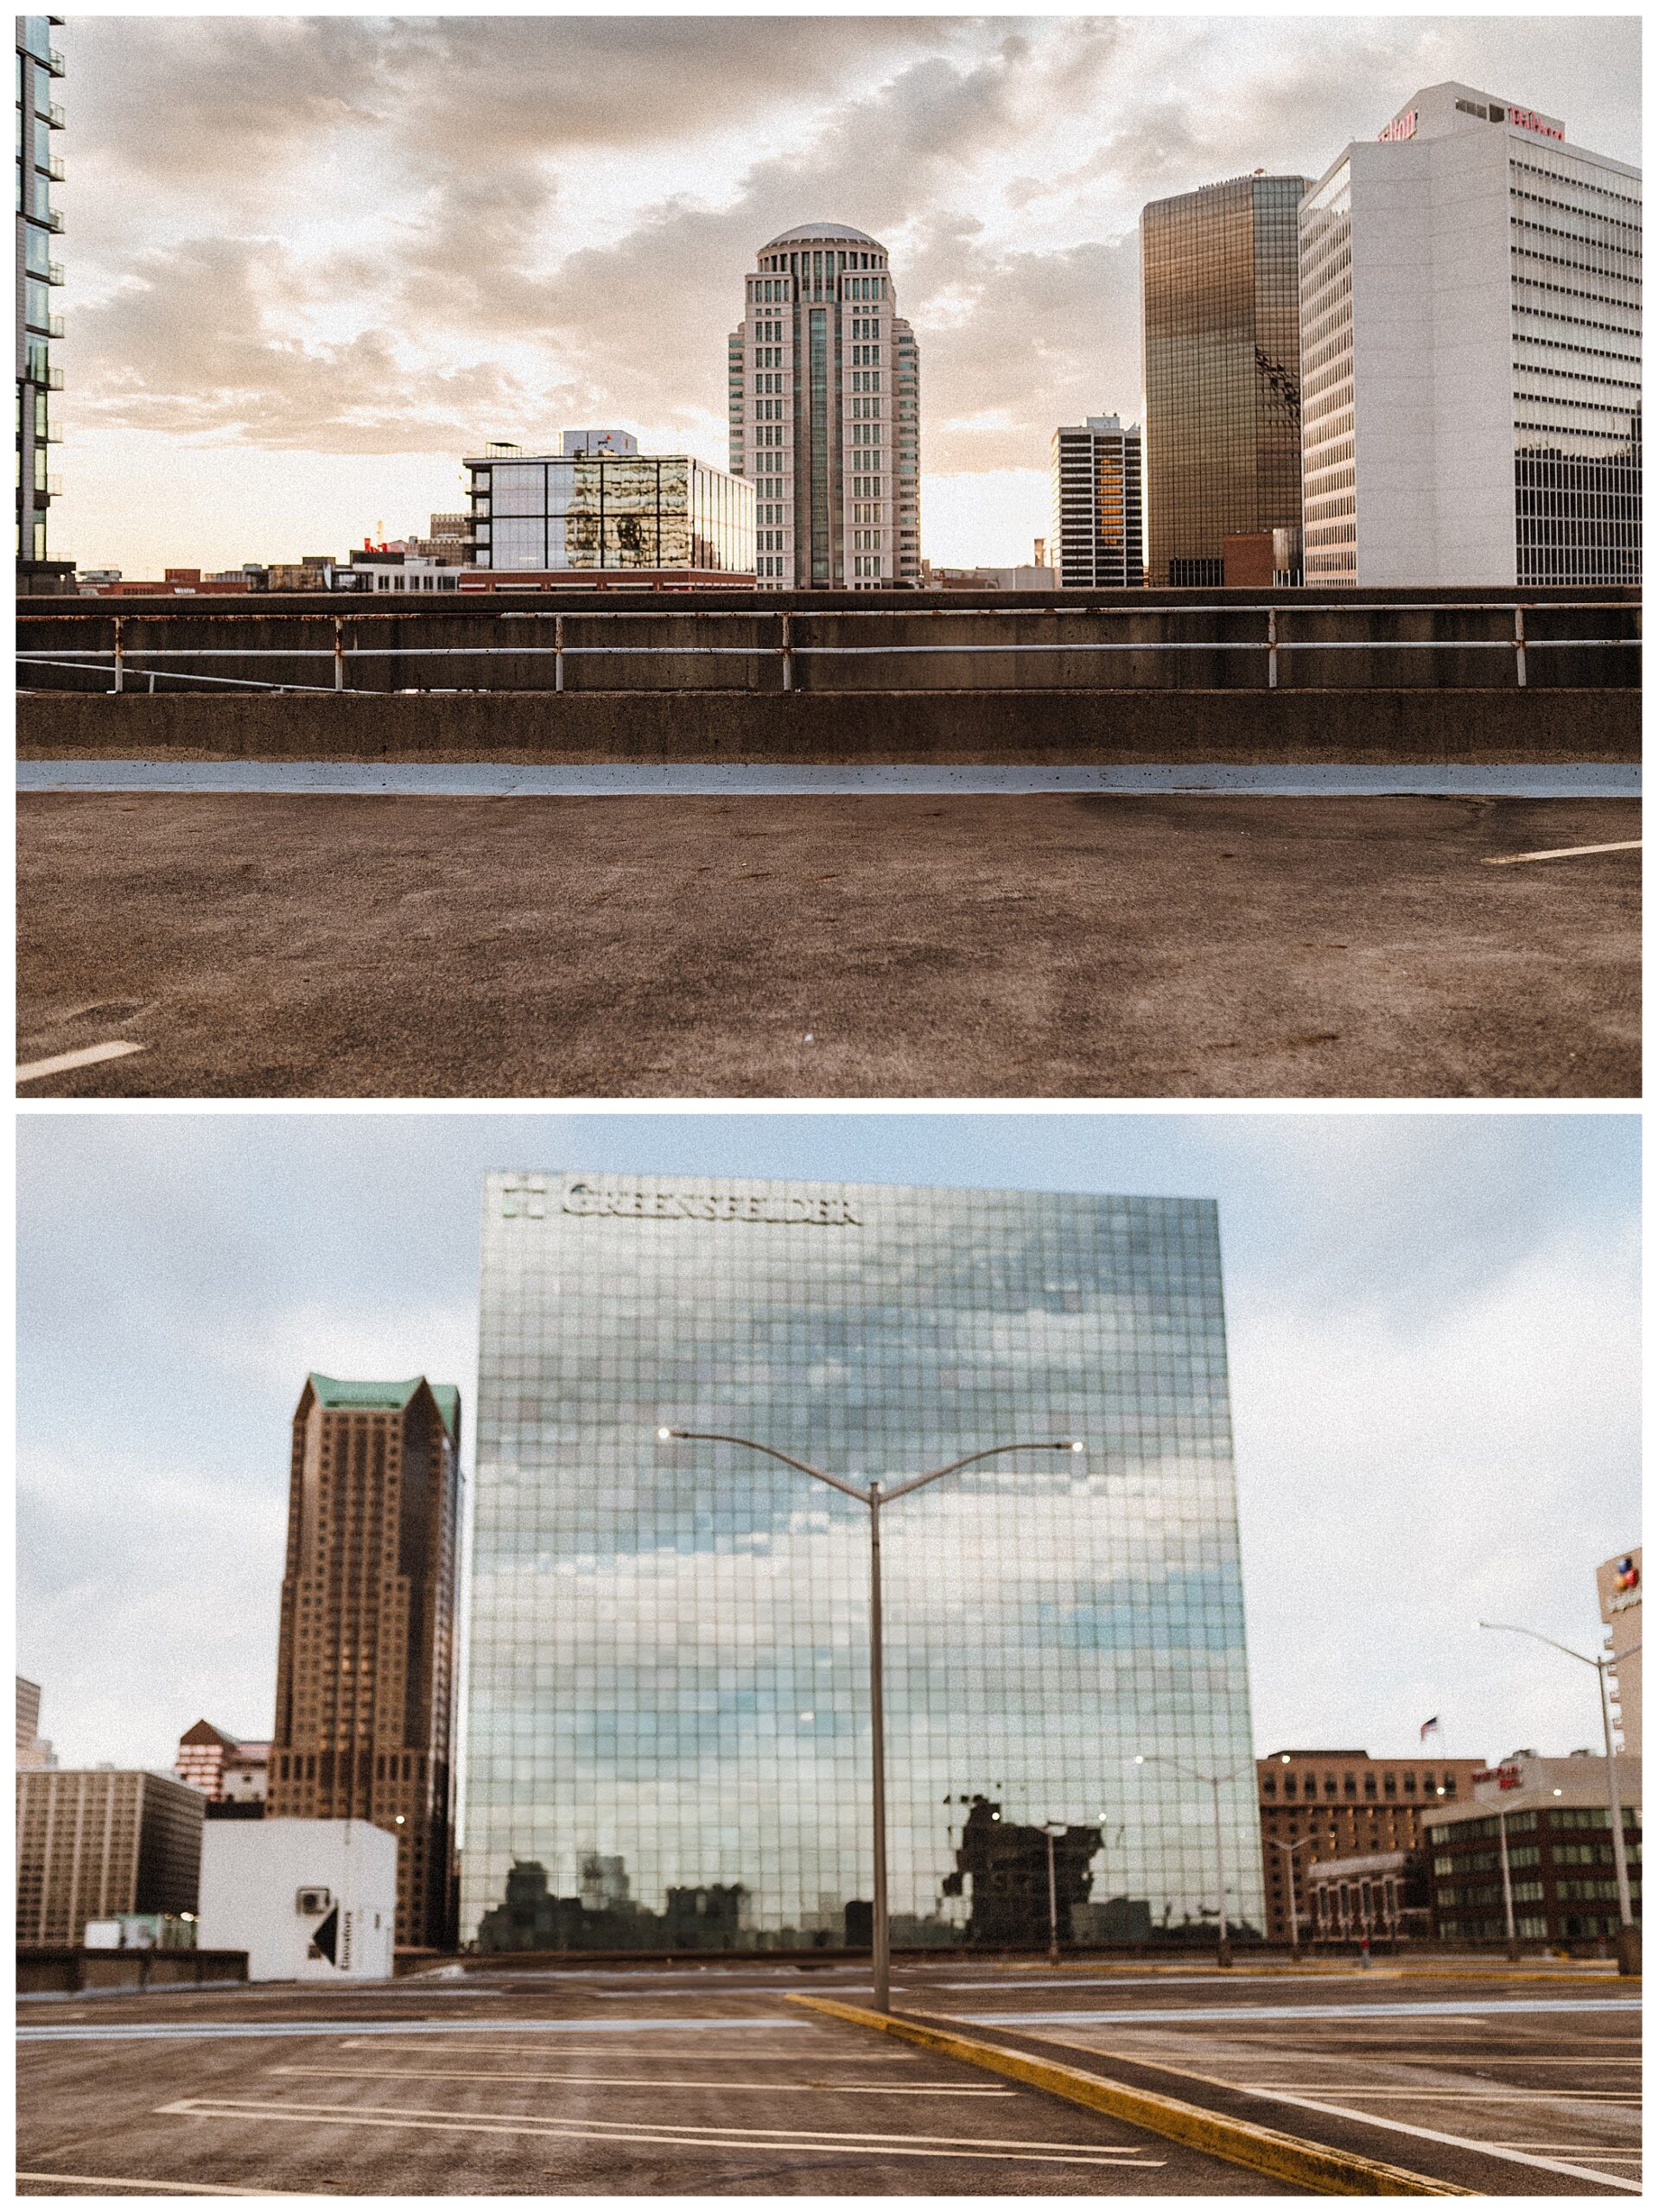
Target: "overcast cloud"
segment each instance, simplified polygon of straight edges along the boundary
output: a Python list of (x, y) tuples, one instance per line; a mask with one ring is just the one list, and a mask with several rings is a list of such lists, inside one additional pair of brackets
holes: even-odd
[(1441, 1713), (1447, 1755), (1495, 1757), (1523, 1743), (1556, 1752), (1597, 1740), (1591, 1678), (1532, 1644), (1476, 1631), (1476, 1617), (1516, 1619), (1585, 1650), (1599, 1638), (1593, 1567), (1638, 1538), (1637, 1117), (1634, 1116), (791, 1115), (32, 1116), (19, 1129), (20, 1669), (45, 1684), (44, 1725), (66, 1761), (168, 1762), (178, 1734), (199, 1716), (252, 1735), (270, 1726), (291, 1412), (308, 1370), (457, 1381), (472, 1459), (478, 1212), (486, 1167), (629, 1169), (1214, 1196), (1219, 1201), (1226, 1279), (1256, 1746), (1363, 1745), (1379, 1756), (1407, 1754), (1423, 1719)]
[(1228, 17), (73, 16), (67, 27), (65, 444), (54, 549), (137, 571), (188, 558), (213, 564), (343, 548), (380, 524), (402, 531), (458, 503), (460, 456), (493, 436), (538, 446), (566, 425), (605, 421), (724, 465), (724, 336), (740, 314), (743, 274), (766, 238), (806, 219), (849, 220), (890, 245), (899, 303), (921, 339), (924, 550), (940, 561), (1022, 558), (1046, 520), (1045, 463), (1053, 426), (1094, 410), (1140, 414), (1137, 219), (1143, 201), (1254, 168), (1315, 175), (1422, 85), (1454, 76), (1565, 116), (1572, 139), (1629, 160), (1639, 157), (1637, 18), (1255, 15)]

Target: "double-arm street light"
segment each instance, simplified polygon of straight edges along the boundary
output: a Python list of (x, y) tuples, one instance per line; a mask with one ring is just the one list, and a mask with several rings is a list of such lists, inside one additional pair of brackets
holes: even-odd
[[(1526, 1636), (1593, 1668), (1597, 1673), (1608, 1781), (1609, 1805), (1619, 1915), (1617, 1954), (1619, 1975), (1634, 1976), (1641, 1973), (1639, 1935), (1633, 1914), (1607, 1683), (1607, 1673), (1641, 1650), (1639, 1643), (1610, 1657), (1585, 1655), (1531, 1630), (1513, 1624), (1478, 1622), (1478, 1628)], [(1505, 1889), (1507, 1872), (1505, 1836), (1504, 1854)], [(1512, 1945), (1512, 1920), (1509, 1929)]]
[(770, 1457), (852, 1497), (868, 1509), (870, 1533), (870, 1656), (873, 1869), (872, 1961), (874, 2005), (881, 2012), (890, 2010), (890, 1943), (886, 1825), (880, 1546), (880, 1509), (963, 1467), (1017, 1452), (1056, 1451), (1080, 1453), (1084, 1446), (1075, 1440), (1016, 1442), (988, 1447), (884, 1489), (879, 1482), (862, 1486), (826, 1471), (765, 1443), (739, 1435), (664, 1427), (657, 1431), (659, 1441), (695, 1440), (727, 1443)]
[(1168, 1754), (1136, 1754), (1134, 1763), (1138, 1765), (1152, 1763), (1167, 1764), (1192, 1779), (1209, 1784), (1212, 1792), (1219, 1915), (1218, 1928), (1217, 1966), (1229, 1969), (1232, 1963), (1225, 1899), (1225, 1866), (1220, 1805), (1221, 1785), (1238, 1779), (1238, 1771), (1219, 1776), (1202, 1773)]
[(1309, 1834), (1292, 1841), (1273, 1839), (1275, 1847), (1284, 1854), (1284, 1872), (1288, 1900), (1291, 1936), (1291, 1955), (1293, 1962), (1299, 1962), (1300, 1956), (1299, 1933), (1299, 1917), (1295, 1891), (1294, 1853), (1315, 1844), (1315, 1837)]

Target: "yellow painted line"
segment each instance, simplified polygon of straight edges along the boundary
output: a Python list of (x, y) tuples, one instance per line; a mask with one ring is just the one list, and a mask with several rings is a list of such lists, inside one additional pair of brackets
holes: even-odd
[(1460, 2196), (1476, 2193), (1375, 2160), (1337, 2151), (1171, 2098), (969, 2037), (817, 1997), (789, 1992), (788, 2001), (883, 2032), (1007, 2076), (1214, 2156), (1324, 2194)]
[(134, 1053), (145, 1049), (141, 1044), (126, 1041), (109, 1041), (18, 1066), (16, 1079), (20, 1084), (40, 1080)]
[(198, 2184), (183, 2182), (19, 2171), (16, 2177), (16, 2181), (54, 2183), (67, 2186), (106, 2188), (124, 2191), (146, 2190), (168, 2195), (194, 2194), (295, 2197), (303, 2195), (322, 2195), (327, 2192), (284, 2192), (264, 2187), (257, 2188), (228, 2184)]
[(1555, 849), (1486, 860), (1483, 864), (1496, 866), (1515, 865), (1524, 862), (1640, 849), (1643, 841), (1638, 839), (1584, 846), (1579, 848)]
[(277, 2065), (265, 2070), (275, 2075), (327, 2078), (450, 2079), (558, 2082), (571, 2086), (618, 2086), (645, 2091), (692, 2088), (767, 2094), (780, 2091), (886, 2097), (948, 2096), (981, 2099), (1014, 2096), (1013, 2090), (943, 2086), (875, 2087), (826, 2082), (789, 2081), (731, 2082), (507, 2071), (494, 2069), (405, 2069)]
[(855, 2133), (669, 2126), (631, 2127), (614, 2123), (583, 2124), (521, 2115), (441, 2114), (426, 2108), (295, 2105), (239, 2099), (185, 2098), (156, 2109), (161, 2114), (242, 2121), (255, 2118), (361, 2127), (409, 2128), (533, 2137), (544, 2142), (587, 2141), (670, 2145), (683, 2150), (739, 2149), (808, 2149), (855, 2156), (1011, 2159), (1130, 2169), (1166, 2162), (1144, 2158), (1133, 2145), (1115, 2152), (1106, 2145), (1085, 2152), (1013, 2139), (1002, 2144), (984, 2139), (896, 2138)]

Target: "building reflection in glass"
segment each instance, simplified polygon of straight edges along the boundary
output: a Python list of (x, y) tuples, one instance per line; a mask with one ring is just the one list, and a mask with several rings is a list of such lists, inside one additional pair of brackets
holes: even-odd
[(1307, 179), (1250, 175), (1151, 203), (1140, 213), (1147, 575), (1153, 586), (1213, 588), (1223, 582), (1223, 542), (1226, 535), (1302, 526), (1299, 206)]
[(1065, 1939), (1129, 1941), (1213, 1929), (1215, 1851), (1210, 1793), (1168, 1770), (1132, 1769), (1146, 1746), (1240, 1778), (1223, 1796), (1230, 1918), (1258, 1926), (1261, 1910), (1216, 1211), (1209, 1201), (561, 1174), (492, 1176), (486, 1194), (462, 1936), (493, 1948), (835, 1948), (868, 1942), (867, 1529), (861, 1509), (785, 1469), (721, 1446), (662, 1452), (657, 1423), (744, 1432), (861, 1479), (917, 1471), (999, 1438), (1078, 1434), (1090, 1450), (1065, 1465), (993, 1463), (918, 1494), (884, 1517), (892, 1885), (895, 1944), (1046, 1942), (1046, 1821), (1067, 1824), (1055, 1853)]

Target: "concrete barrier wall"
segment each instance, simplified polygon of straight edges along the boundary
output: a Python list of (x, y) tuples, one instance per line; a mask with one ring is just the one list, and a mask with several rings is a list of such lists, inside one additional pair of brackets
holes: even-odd
[[(536, 694), (557, 690), (549, 649), (562, 635), (565, 693), (893, 694), (948, 691), (1518, 690), (1513, 593), (1140, 593), (772, 594), (606, 593), (601, 608), (589, 592), (452, 598), (398, 610), (312, 594), (249, 600), (30, 601), (19, 612), (19, 651), (37, 655), (112, 652), (119, 624), (124, 688), (216, 694), (241, 681), (329, 692), (336, 687), (335, 642), (352, 654), (339, 665), (340, 689), (387, 694), (422, 688)], [(1638, 596), (1612, 590), (1524, 594), (1528, 689), (1631, 688), (1639, 682), (1639, 652), (1611, 641), (1639, 635)], [(114, 671), (28, 663), (19, 671), (32, 690), (110, 692)], [(1274, 687), (1266, 650), (1270, 617), (1280, 644)], [(786, 637), (791, 655), (787, 683), (780, 649)], [(1124, 650), (1081, 652), (1084, 641)]]
[(17, 1988), (20, 1994), (76, 1991), (90, 1988), (143, 1988), (216, 1982), (246, 1982), (248, 1955), (240, 1951), (136, 1948), (105, 1949), (73, 1947), (19, 1946), (17, 1952)]
[(893, 694), (756, 697), (740, 694), (638, 696), (530, 694), (382, 696), (25, 695), (18, 700), (17, 741), (22, 757), (591, 763), (938, 763), (1080, 766), (1129, 763), (1455, 763), (1636, 761), (1640, 756), (1639, 693), (1623, 690), (1413, 691)]

